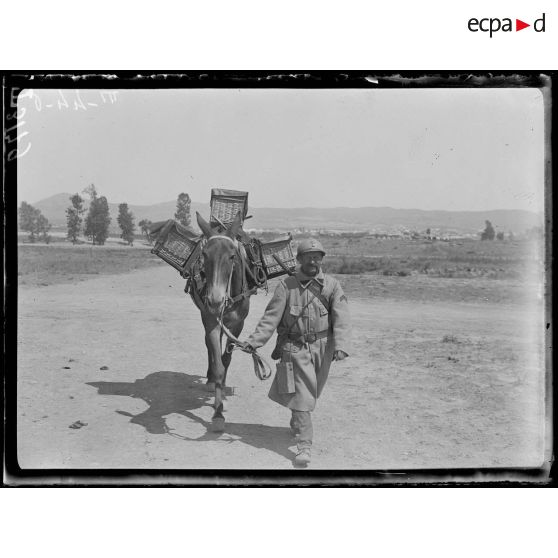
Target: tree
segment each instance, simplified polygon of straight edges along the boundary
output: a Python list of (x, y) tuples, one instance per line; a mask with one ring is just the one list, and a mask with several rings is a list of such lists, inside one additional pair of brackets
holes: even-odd
[(496, 235), (496, 239), (500, 241), (503, 241), (504, 239), (504, 233), (502, 232), (498, 232)]
[(38, 218), (40, 214), (40, 210), (35, 208), (31, 205), (24, 201), (23, 201), (19, 210), (20, 225), (20, 229), (24, 231), (29, 232), (29, 242), (35, 242), (35, 236), (38, 232)]
[(37, 237), (48, 244), (52, 238), (47, 234), (51, 227), (51, 226), (47, 218), (42, 214), (40, 210), (23, 201), (19, 210), (19, 215), (20, 221), (19, 225), (21, 229), (29, 233), (29, 241), (34, 242)]
[(93, 183), (91, 184), (83, 190), (83, 194), (84, 193), (90, 196), (90, 198), (97, 198), (98, 196), (96, 189)]
[(481, 240), (494, 240), (495, 236), (495, 231), (490, 221), (486, 220), (485, 223), (485, 229), (481, 234)]
[(82, 216), (85, 211), (83, 204), (85, 200), (77, 193), (69, 198), (72, 205), (66, 209), (67, 225), (67, 238), (71, 240), (73, 244), (75, 244), (80, 233), (83, 220)]
[(93, 244), (103, 245), (108, 236), (108, 229), (111, 221), (107, 199), (103, 196), (99, 197), (94, 185), (92, 184), (83, 191), (90, 195), (90, 201), (89, 210), (85, 222), (85, 229), (84, 234), (88, 237), (92, 239)]
[(151, 221), (147, 219), (142, 219), (138, 224), (141, 229), (142, 234), (145, 235), (149, 243), (151, 243), (150, 232), (150, 227), (152, 223)]
[(51, 228), (51, 225), (46, 217), (39, 212), (37, 220), (37, 231), (39, 235), (39, 240), (41, 240), (48, 244), (52, 238), (48, 234)]
[(178, 195), (177, 204), (177, 208), (174, 217), (178, 222), (185, 226), (190, 226), (191, 222), (191, 217), (190, 213), (191, 203), (190, 196), (186, 193), (182, 193)]
[(118, 224), (122, 230), (121, 237), (123, 239), (130, 245), (133, 245), (135, 227), (134, 222), (134, 218), (132, 213), (129, 209), (127, 203), (123, 203), (119, 205), (119, 213), (117, 219)]

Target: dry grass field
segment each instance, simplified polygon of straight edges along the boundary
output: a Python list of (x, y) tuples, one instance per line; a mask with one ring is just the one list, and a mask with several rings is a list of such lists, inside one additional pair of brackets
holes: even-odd
[[(352, 357), (335, 366), (315, 414), (315, 453), (312, 469), (341, 469), (488, 467), (540, 466), (544, 460), (545, 410), (543, 270), (541, 254), (532, 243), (462, 241), (456, 242), (323, 238), (329, 256), (324, 266), (340, 280), (349, 297), (354, 322)], [(251, 468), (289, 469), (294, 454), (285, 411), (265, 398), (269, 384), (255, 379), (248, 358), (235, 354), (229, 380), (236, 393), (227, 400), (227, 430), (220, 436), (207, 432), (212, 395), (202, 386), (206, 360), (201, 321), (190, 300), (182, 293), (184, 282), (175, 270), (152, 255), (146, 245), (139, 241), (133, 248), (109, 243), (104, 247), (58, 243), (18, 246), (18, 457), (23, 467)], [(253, 328), (269, 299), (262, 291), (254, 297), (245, 333)], [(79, 419), (87, 425), (77, 429), (68, 428)]]
[[(468, 239), (449, 241), (398, 239), (378, 239), (361, 237), (318, 235), (328, 254), (324, 264), (324, 270), (329, 273), (348, 275), (372, 274), (386, 276), (400, 276), (421, 275), (433, 277), (462, 278), (522, 279), (539, 275), (542, 269), (543, 255), (540, 241), (484, 241)], [(104, 246), (93, 246), (88, 243), (73, 245), (60, 237), (54, 237), (49, 245), (20, 242), (18, 268), (21, 284), (35, 284), (70, 281), (93, 275), (108, 273), (120, 273), (161, 264), (161, 260), (149, 253), (151, 246), (142, 239), (137, 239), (133, 247), (111, 237)], [(60, 258), (56, 250), (63, 250)]]
[(331, 255), (327, 263), (330, 272), (339, 273), (355, 273), (376, 272), (385, 275), (395, 275), (404, 276), (416, 273), (439, 277), (463, 277), (520, 278), (530, 271), (542, 261), (539, 244), (533, 241), (484, 241), (469, 239), (447, 241), (431, 240), (350, 238), (320, 237)]
[[(442, 301), (492, 303), (535, 304), (543, 294), (543, 281), (544, 269), (541, 245), (535, 241), (491, 242), (476, 240), (462, 240), (450, 242), (396, 239), (380, 239), (320, 236), (328, 255), (323, 263), (325, 271), (339, 276), (348, 295), (369, 298), (386, 298), (422, 302)], [(146, 268), (168, 266), (162, 260), (150, 253), (151, 246), (141, 238), (131, 247), (116, 239), (111, 239), (103, 246), (92, 246), (86, 243), (74, 245), (58, 237), (50, 245), (21, 243), (18, 250), (18, 282), (20, 286), (45, 286), (83, 281), (100, 275), (125, 273)]]
[(98, 275), (126, 273), (135, 270), (167, 264), (149, 252), (151, 247), (143, 243), (138, 243), (133, 247), (115, 244), (108, 244), (104, 246), (92, 246), (87, 244), (75, 245), (68, 243), (53, 243), (46, 245), (38, 244), (21, 244), (18, 248), (18, 282), (20, 286), (46, 286), (54, 284), (82, 281)]

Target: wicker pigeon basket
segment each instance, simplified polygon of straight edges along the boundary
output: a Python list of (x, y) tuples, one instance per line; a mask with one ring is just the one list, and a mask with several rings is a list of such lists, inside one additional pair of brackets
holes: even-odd
[(215, 188), (211, 190), (210, 209), (210, 223), (212, 227), (219, 227), (224, 230), (233, 222), (238, 213), (241, 213), (243, 223), (247, 215), (248, 207), (248, 192), (224, 189), (219, 189)]
[(179, 271), (183, 277), (188, 277), (191, 267), (198, 257), (201, 249), (201, 242), (202, 238), (193, 231), (181, 225), (177, 222), (169, 219), (165, 225), (158, 234), (155, 247), (150, 251), (159, 257)]
[(289, 232), (289, 235), (267, 242), (261, 242), (261, 248), (262, 262), (268, 279), (280, 276), (287, 273), (274, 257), (274, 255), (279, 258), (288, 269), (294, 271), (296, 264), (296, 259), (293, 252), (292, 243), (292, 237)]

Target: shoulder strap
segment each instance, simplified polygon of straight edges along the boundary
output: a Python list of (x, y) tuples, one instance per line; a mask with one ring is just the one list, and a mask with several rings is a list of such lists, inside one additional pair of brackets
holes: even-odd
[(330, 312), (330, 300), (325, 297), (320, 290), (318, 285), (312, 280), (308, 286), (308, 290), (319, 300), (327, 311)]
[(313, 300), (314, 300), (315, 296), (314, 294), (314, 297), (308, 300), (306, 304), (302, 307), (300, 312), (296, 317), (295, 321), (289, 326), (284, 334), (287, 335), (289, 334), (294, 326), (294, 325), (298, 324), (298, 320), (303, 316), (304, 311), (310, 304)]
[[(323, 295), (318, 284), (312, 279), (306, 288), (318, 299), (327, 311), (329, 314), (330, 310), (330, 300)], [(290, 278), (294, 279), (297, 285), (304, 289), (304, 288), (297, 276), (293, 274), (284, 280), (284, 284), (288, 289), (288, 285), (286, 283)]]

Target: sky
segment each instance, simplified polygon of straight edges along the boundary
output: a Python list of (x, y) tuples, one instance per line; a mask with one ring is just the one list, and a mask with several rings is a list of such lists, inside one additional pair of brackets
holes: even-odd
[(19, 114), (18, 202), (34, 203), (55, 194), (80, 192), (91, 183), (111, 202), (147, 205), (174, 200), (180, 192), (187, 192), (195, 202), (209, 202), (211, 187), (248, 191), (250, 207), (381, 207), (479, 211), (499, 209), (542, 211), (544, 200), (544, 110), (542, 94), (537, 88), (507, 89), (321, 89), (230, 89), (110, 90), (86, 89), (25, 89), (18, 101)]

